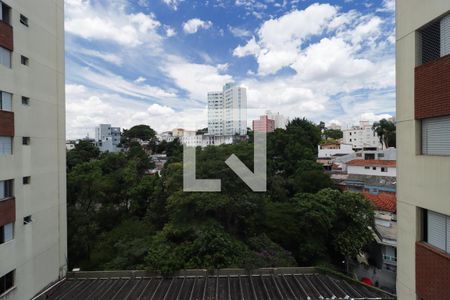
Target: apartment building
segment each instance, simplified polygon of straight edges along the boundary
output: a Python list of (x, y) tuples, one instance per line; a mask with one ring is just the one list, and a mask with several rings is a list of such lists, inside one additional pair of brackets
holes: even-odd
[(119, 152), (120, 150), (119, 146), (121, 139), (121, 127), (112, 127), (111, 124), (101, 124), (95, 128), (95, 140), (96, 144), (100, 150), (100, 151), (105, 152)]
[(269, 132), (273, 132), (275, 129), (275, 120), (269, 118), (268, 115), (263, 115), (257, 120), (253, 120), (252, 123), (252, 127), (253, 131), (269, 133)]
[(64, 54), (63, 1), (49, 0), (30, 1), (26, 0), (1, 0), (0, 5), (0, 211), (0, 299), (13, 299), (22, 300), (31, 298), (42, 289), (65, 275), (67, 263), (66, 228), (65, 123)]
[(366, 121), (360, 121), (359, 126), (354, 126), (348, 129), (343, 129), (343, 142), (346, 144), (351, 144), (355, 151), (364, 150), (376, 150), (384, 148), (380, 142), (379, 137), (375, 133), (370, 122)]
[(246, 88), (235, 85), (231, 83), (228, 83), (223, 86), (223, 91), (208, 92), (208, 134), (216, 136), (231, 135), (247, 135), (247, 103)]
[(397, 66), (397, 102), (398, 192), (397, 214), (398, 218), (398, 264), (397, 291), (399, 299), (450, 299), (450, 109), (450, 0), (397, 0), (397, 24), (396, 28)]

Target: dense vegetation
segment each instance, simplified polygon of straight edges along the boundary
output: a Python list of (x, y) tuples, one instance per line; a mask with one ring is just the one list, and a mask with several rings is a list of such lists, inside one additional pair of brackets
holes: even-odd
[(234, 152), (248, 167), (252, 169), (253, 147), (251, 140), (233, 145), (213, 146), (197, 150), (197, 178), (220, 178), (222, 182), (222, 193), (187, 193), (182, 191), (182, 148), (178, 141), (151, 146), (152, 151), (166, 152), (170, 157), (161, 177), (146, 175), (146, 169), (153, 167), (147, 151), (133, 140), (139, 137), (153, 142), (155, 136), (145, 127), (130, 129), (124, 137), (123, 144), (128, 147), (126, 152), (100, 154), (97, 149), (86, 142), (80, 142), (75, 149), (68, 152), (68, 214), (69, 266), (85, 269), (141, 269), (158, 270), (166, 274), (184, 268), (264, 267), (326, 264), (339, 266), (345, 257), (354, 257), (371, 239), (370, 227), (373, 221), (373, 211), (371, 206), (360, 194), (342, 193), (334, 188), (332, 182), (315, 160), (317, 146), (321, 139), (321, 128), (306, 120), (296, 119), (289, 123), (286, 130), (279, 129), (268, 135), (268, 193), (253, 193), (223, 162)]

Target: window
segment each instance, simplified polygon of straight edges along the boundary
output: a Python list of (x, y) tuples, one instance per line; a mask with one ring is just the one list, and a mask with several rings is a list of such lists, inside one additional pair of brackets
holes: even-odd
[(8, 198), (13, 197), (13, 180), (2, 180), (4, 181), (0, 181), (0, 201), (5, 199)]
[(431, 118), (422, 120), (422, 154), (427, 155), (450, 155), (450, 117), (446, 116), (446, 117)]
[(0, 64), (8, 68), (11, 68), (11, 51), (5, 48), (1, 47), (0, 48)]
[(450, 254), (450, 217), (439, 213), (427, 210), (424, 214), (424, 241)]
[(424, 64), (444, 56), (450, 53), (450, 14), (445, 17), (430, 23), (420, 30), (421, 36), (421, 52), (422, 64)]
[(372, 170), (376, 170), (378, 168), (376, 167), (372, 167)]
[(7, 111), (12, 111), (12, 94), (5, 92), (0, 91), (0, 110)]
[(25, 185), (30, 184), (31, 180), (31, 177), (29, 176), (25, 176), (27, 177), (23, 177), (23, 184)]
[(0, 226), (0, 244), (6, 243), (7, 242), (13, 240), (14, 236), (13, 223), (9, 223), (2, 226)]
[(23, 137), (22, 140), (22, 144), (25, 145), (30, 145), (30, 137)]
[(30, 215), (23, 218), (23, 224), (26, 225), (32, 223), (32, 216)]
[(22, 96), (22, 104), (25, 105), (29, 105), (30, 99), (29, 97)]
[(9, 6), (5, 4), (1, 1), (0, 2), (0, 21), (2, 21), (8, 24), (10, 24), (10, 10), (11, 10)]
[(0, 296), (4, 294), (8, 291), (14, 287), (14, 276), (15, 271), (12, 271), (1, 277), (0, 278)]
[(365, 166), (365, 169), (370, 169), (370, 167), (369, 166)]
[(384, 153), (379, 153), (378, 156), (378, 158), (384, 158)]
[(12, 137), (8, 137), (0, 136), (0, 156), (7, 155), (11, 155), (12, 153), (12, 142), (13, 138)]
[(28, 18), (25, 16), (21, 14), (20, 15), (20, 23), (21, 23), (27, 27), (29, 26), (28, 23)]
[(384, 167), (381, 167), (381, 172), (388, 172), (388, 168)]
[(22, 55), (21, 56), (21, 64), (24, 65), (28, 66), (29, 64), (29, 58)]

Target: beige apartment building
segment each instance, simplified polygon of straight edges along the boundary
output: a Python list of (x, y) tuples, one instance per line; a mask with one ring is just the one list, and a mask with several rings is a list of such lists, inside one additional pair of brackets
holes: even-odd
[(66, 226), (65, 134), (64, 49), (64, 0), (0, 0), (0, 299), (30, 299), (47, 286), (65, 275), (67, 263)]
[(450, 299), (450, 0), (396, 0), (397, 29), (397, 114), (398, 176), (398, 248), (397, 293), (399, 299)]

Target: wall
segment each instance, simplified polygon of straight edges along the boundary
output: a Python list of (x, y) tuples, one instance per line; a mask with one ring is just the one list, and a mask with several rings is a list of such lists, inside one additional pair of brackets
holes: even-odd
[(364, 168), (366, 167), (362, 166), (356, 166), (348, 165), (347, 168), (347, 173), (350, 174), (368, 175), (377, 176), (382, 176), (395, 177), (397, 172), (395, 167), (384, 167), (387, 168), (387, 172), (381, 172), (381, 168), (380, 166), (376, 166), (376, 170), (373, 170), (371, 165), (369, 170)]
[(397, 19), (396, 34), (396, 45), (397, 107), (396, 111), (397, 129), (397, 166), (398, 170), (397, 183), (397, 211), (399, 231), (398, 235), (397, 292), (399, 299), (416, 299), (415, 261), (416, 257), (415, 244), (420, 238), (420, 219), (418, 206), (450, 215), (450, 203), (447, 198), (450, 193), (449, 175), (450, 165), (450, 157), (426, 156), (420, 155), (420, 121), (415, 121), (414, 92), (414, 84), (415, 68), (419, 60), (416, 54), (416, 46), (420, 44), (420, 38), (416, 32), (422, 26), (450, 10), (450, 0), (396, 0), (396, 15)]

